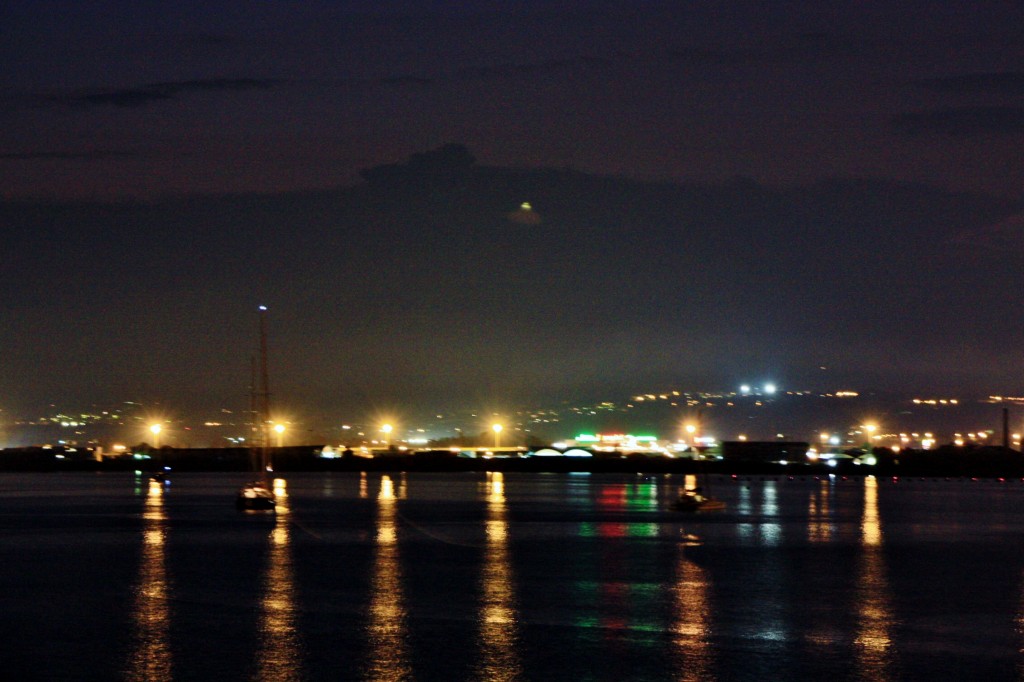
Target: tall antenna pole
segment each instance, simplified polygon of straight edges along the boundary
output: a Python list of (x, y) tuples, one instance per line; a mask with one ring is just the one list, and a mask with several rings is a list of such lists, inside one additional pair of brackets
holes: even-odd
[(258, 446), (259, 435), (260, 411), (260, 404), (258, 396), (258, 368), (256, 356), (254, 354), (250, 359), (250, 405), (249, 416), (251, 428), (249, 437), (251, 446)]
[(266, 320), (267, 306), (259, 305), (259, 334), (260, 338), (259, 387), (257, 392), (258, 402), (261, 455), (261, 474), (265, 476), (269, 461), (269, 431), (270, 409), (269, 372), (268, 374)]
[(1009, 424), (1009, 409), (1004, 407), (1003, 409), (1002, 422), (1002, 430), (1003, 448), (1011, 448)]

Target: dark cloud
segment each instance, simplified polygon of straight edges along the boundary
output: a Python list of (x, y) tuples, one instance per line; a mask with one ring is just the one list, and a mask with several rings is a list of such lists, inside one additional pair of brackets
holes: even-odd
[(893, 117), (892, 124), (897, 131), (909, 135), (932, 134), (942, 134), (952, 136), (962, 136), (980, 134), (1014, 134), (1024, 132), (1024, 108), (996, 106), (973, 106), (904, 113)]
[(726, 48), (716, 49), (697, 47), (676, 48), (668, 51), (668, 56), (673, 59), (696, 64), (727, 65), (805, 63), (849, 58), (880, 50), (879, 42), (859, 39), (848, 35), (822, 32), (803, 33), (785, 37), (766, 45), (731, 49)]
[(966, 230), (954, 236), (950, 241), (952, 245), (969, 248), (972, 254), (981, 249), (987, 257), (993, 254), (1005, 257), (1018, 258), (1024, 257), (1024, 213), (1017, 213), (986, 227)]
[(264, 90), (276, 85), (277, 81), (270, 79), (240, 78), (216, 78), (154, 83), (127, 88), (99, 90), (86, 90), (63, 94), (44, 96), (36, 99), (45, 103), (69, 106), (137, 108), (157, 102), (173, 99), (182, 93)]
[(977, 73), (919, 80), (917, 84), (929, 90), (937, 92), (961, 94), (984, 94), (1019, 95), (1024, 94), (1024, 72), (994, 72), (992, 73)]
[[(753, 367), (796, 371), (814, 357), (868, 370), (884, 366), (895, 382), (923, 382), (942, 373), (941, 361), (921, 362), (921, 347), (936, 348), (950, 338), (1019, 346), (1020, 327), (1000, 311), (1020, 297), (1020, 261), (993, 258), (983, 268), (956, 254), (973, 251), (949, 244), (963, 231), (1001, 224), (1022, 210), (1018, 203), (877, 181), (837, 181), (781, 190), (746, 180), (716, 185), (635, 182), (559, 169), (530, 170), (479, 165), (462, 145), (447, 145), (365, 173), (365, 184), (316, 193), (181, 198), (116, 204), (0, 202), (0, 251), (8, 255), (0, 288), (9, 308), (0, 337), (17, 393), (34, 400), (100, 386), (111, 395), (152, 395), (184, 406), (196, 402), (194, 376), (209, 376), (211, 395), (229, 395), (246, 377), (248, 314), (254, 301), (267, 302), (275, 312), (274, 350), (284, 395), (301, 396), (311, 404), (358, 409), (364, 395), (381, 402), (411, 401), (441, 406), (496, 392), (511, 397), (549, 392), (548, 398), (586, 386), (632, 386), (640, 377), (724, 385)], [(977, 367), (979, 375), (998, 365), (992, 360)], [(196, 352), (194, 338), (211, 338)], [(37, 372), (45, 350), (46, 377)], [(64, 385), (75, 375), (77, 390)]]
[[(383, 77), (375, 81), (338, 81), (342, 85), (363, 85), (372, 84), (395, 87), (400, 86), (415, 86), (426, 85), (442, 81), (457, 81), (499, 79), (523, 76), (533, 77), (566, 71), (576, 67), (590, 68), (606, 66), (613, 61), (609, 58), (585, 55), (577, 57), (543, 60), (528, 62), (517, 62), (486, 64), (462, 68), (450, 73), (439, 72), (433, 75), (396, 74)], [(619, 58), (626, 58), (623, 54)]]
[(396, 75), (384, 77), (378, 83), (385, 86), (406, 86), (427, 85), (433, 82), (434, 79), (426, 77), (410, 75)]
[(139, 156), (137, 152), (113, 150), (94, 150), (79, 152), (41, 152), (7, 153), (0, 154), (0, 160), (16, 161), (33, 160), (97, 160), (123, 158), (135, 158)]
[(595, 59), (551, 59), (534, 62), (496, 64), (474, 67), (461, 70), (457, 75), (462, 77), (481, 78), (504, 77), (522, 75), (537, 75), (559, 71), (580, 64), (588, 64), (593, 63)]

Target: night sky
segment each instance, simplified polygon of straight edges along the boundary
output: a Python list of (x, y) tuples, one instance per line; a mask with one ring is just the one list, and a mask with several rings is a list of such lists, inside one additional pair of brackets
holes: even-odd
[(1012, 2), (535, 2), (95, 2), (5, 2), (0, 7), (0, 405), (6, 415), (52, 403), (159, 402), (181, 413), (246, 405), (259, 303), (269, 306), (271, 391), (295, 412), (467, 407), (505, 409), (524, 402), (622, 395), (665, 387), (713, 391), (770, 380), (787, 389), (1024, 394), (1024, 5)]

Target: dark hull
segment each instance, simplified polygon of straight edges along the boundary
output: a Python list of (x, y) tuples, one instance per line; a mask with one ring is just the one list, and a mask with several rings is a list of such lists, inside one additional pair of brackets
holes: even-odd
[(720, 500), (703, 496), (699, 497), (687, 494), (683, 494), (673, 505), (674, 510), (688, 512), (711, 511), (716, 511), (725, 510), (726, 504)]
[(250, 510), (268, 511), (276, 509), (276, 498), (273, 492), (267, 488), (258, 484), (244, 486), (237, 494), (235, 504), (237, 509), (245, 511)]

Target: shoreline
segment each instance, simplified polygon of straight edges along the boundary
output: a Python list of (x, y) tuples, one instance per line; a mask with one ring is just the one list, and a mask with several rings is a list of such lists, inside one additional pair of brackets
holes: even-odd
[[(297, 446), (270, 449), (275, 473), (359, 472), (478, 472), (583, 473), (700, 474), (723, 476), (822, 477), (827, 475), (893, 477), (1024, 479), (1024, 455), (1016, 450), (994, 446), (982, 448), (942, 448), (932, 451), (880, 452), (876, 465), (854, 464), (852, 460), (836, 460), (833, 465), (820, 462), (781, 463), (749, 460), (692, 460), (629, 454), (624, 455), (585, 457), (460, 457), (448, 451), (385, 454), (371, 458), (353, 457), (323, 458), (319, 456), (321, 446)], [(258, 469), (249, 450), (244, 448), (184, 449), (163, 448), (151, 456), (96, 457), (89, 451), (62, 452), (42, 448), (0, 449), (0, 472), (116, 472), (131, 471), (154, 472), (167, 467), (174, 473), (195, 472), (251, 472)]]

